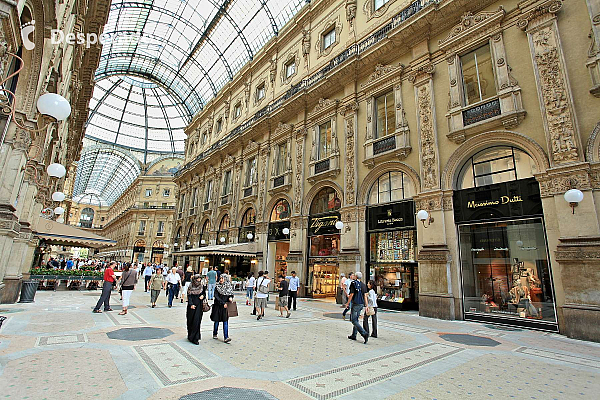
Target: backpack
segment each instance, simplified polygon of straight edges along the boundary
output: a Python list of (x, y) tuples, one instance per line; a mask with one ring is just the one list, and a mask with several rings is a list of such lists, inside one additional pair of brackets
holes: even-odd
[(364, 294), (362, 284), (362, 282), (358, 280), (354, 280), (356, 281), (353, 281), (353, 285), (355, 286), (356, 292), (352, 299), (352, 303), (355, 304), (364, 305)]

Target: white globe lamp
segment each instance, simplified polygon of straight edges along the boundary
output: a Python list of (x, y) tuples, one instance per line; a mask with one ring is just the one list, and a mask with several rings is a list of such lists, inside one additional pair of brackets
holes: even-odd
[(174, 247), (178, 247), (180, 245), (177, 243), (178, 242), (174, 243)]
[(66, 168), (62, 165), (58, 163), (52, 163), (54, 164), (50, 164), (47, 168), (47, 172), (49, 176), (57, 178), (61, 178), (65, 176), (66, 172)]
[(253, 235), (250, 231), (247, 235), (247, 239), (250, 240), (252, 240), (254, 236)]
[(429, 213), (425, 210), (419, 210), (417, 213), (417, 219), (421, 221), (424, 221), (428, 219), (429, 215)]
[(187, 241), (186, 244), (187, 245), (189, 246), (190, 245), (190, 241)]
[(341, 220), (337, 220), (335, 224), (335, 228), (339, 230), (342, 230), (344, 226), (344, 224)]
[(220, 242), (223, 243), (225, 242), (225, 237), (220, 237)]
[(59, 206), (54, 209), (54, 213), (57, 215), (62, 215), (64, 213), (65, 209)]
[(584, 195), (583, 194), (580, 190), (576, 189), (571, 189), (564, 193), (564, 199), (568, 202), (572, 209), (572, 213), (574, 214), (574, 210), (583, 199)]
[(63, 96), (53, 93), (46, 93), (38, 98), (37, 105), (37, 109), (41, 114), (48, 115), (54, 118), (58, 121), (62, 121), (68, 118), (71, 113), (71, 107), (69, 103)]
[(66, 197), (64, 193), (62, 192), (54, 192), (52, 195), (52, 200), (57, 202), (61, 202), (64, 201), (65, 197)]
[(205, 239), (201, 239), (200, 243), (203, 245), (207, 244), (206, 243)]
[(516, 243), (517, 246), (519, 247), (523, 247), (523, 241), (521, 240), (517, 240)]
[(285, 235), (289, 235), (290, 231), (290, 229), (286, 227), (287, 228), (283, 228), (282, 233)]

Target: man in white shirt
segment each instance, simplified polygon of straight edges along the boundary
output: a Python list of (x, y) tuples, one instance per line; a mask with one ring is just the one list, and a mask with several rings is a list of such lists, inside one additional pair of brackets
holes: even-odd
[(289, 280), (289, 287), (288, 291), (289, 295), (288, 300), (288, 310), (292, 310), (292, 302), (293, 304), (293, 310), (296, 311), (297, 294), (300, 284), (299, 279), (296, 275), (296, 271), (292, 271), (291, 276), (287, 276), (284, 278)]
[(181, 283), (181, 276), (177, 272), (177, 268), (173, 267), (171, 271), (167, 276), (166, 281), (167, 279), (168, 293), (168, 307), (171, 308), (174, 297), (179, 284)]
[[(351, 271), (348, 275), (347, 279), (345, 280), (346, 300), (345, 304), (349, 303), (348, 302), (348, 298), (350, 293), (350, 289), (355, 278), (355, 274)], [(343, 317), (344, 321), (346, 319), (346, 315), (352, 306), (350, 302), (350, 306), (345, 308), (343, 312)]]
[(143, 272), (143, 274), (145, 281), (145, 292), (148, 292), (149, 288), (149, 284), (151, 277), (153, 273), (153, 268), (151, 264), (148, 264), (145, 268)]
[(267, 296), (268, 298), (270, 280), (268, 276), (268, 271), (264, 271), (263, 276), (258, 278), (256, 282), (257, 289), (255, 297), (256, 299), (256, 309), (258, 313), (257, 321), (264, 317), (264, 310), (267, 304)]

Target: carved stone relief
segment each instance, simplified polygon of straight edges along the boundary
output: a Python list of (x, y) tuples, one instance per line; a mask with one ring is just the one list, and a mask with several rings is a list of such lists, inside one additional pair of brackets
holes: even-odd
[[(296, 134), (296, 146), (295, 163), (296, 167), (295, 171), (294, 194), (293, 205), (292, 209), (294, 214), (299, 214), (301, 209), (302, 193), (304, 169), (304, 149), (305, 133)], [(305, 132), (304, 128), (301, 132)]]
[(266, 148), (261, 151), (261, 166), (260, 179), (259, 182), (263, 183), (259, 185), (258, 202), (258, 213), (257, 220), (263, 221), (263, 218), (266, 200), (266, 189), (267, 185), (264, 183), (267, 181), (268, 163), (269, 148)]
[(423, 189), (433, 189), (439, 186), (437, 153), (436, 142), (436, 133), (433, 116), (431, 91), (430, 84), (426, 83), (416, 88), (417, 96), (417, 109), (419, 125), (419, 133), (421, 148), (421, 172)]

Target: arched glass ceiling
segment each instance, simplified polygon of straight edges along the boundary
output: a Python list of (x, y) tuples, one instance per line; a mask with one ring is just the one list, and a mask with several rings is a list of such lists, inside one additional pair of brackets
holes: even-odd
[(104, 30), (105, 37), (111, 39), (105, 41), (99, 65), (95, 76), (97, 81), (112, 75), (125, 75), (141, 77), (162, 85), (186, 107), (189, 115), (194, 115), (232, 78), (234, 74), (254, 56), (269, 39), (278, 34), (280, 28), (296, 14), (307, 1), (303, 0), (140, 0), (136, 1), (112, 0), (108, 21)]
[(99, 204), (109, 206), (129, 187), (141, 172), (140, 163), (125, 150), (106, 145), (96, 145), (84, 149), (78, 162), (74, 187), (72, 195), (73, 201), (91, 204)]
[(133, 78), (125, 76), (114, 76), (102, 80), (96, 83), (90, 103), (90, 112), (86, 126), (86, 136), (106, 143), (115, 144), (128, 148), (157, 153), (180, 153), (184, 151), (185, 127), (190, 121), (190, 116), (178, 100), (157, 84), (138, 78)]

